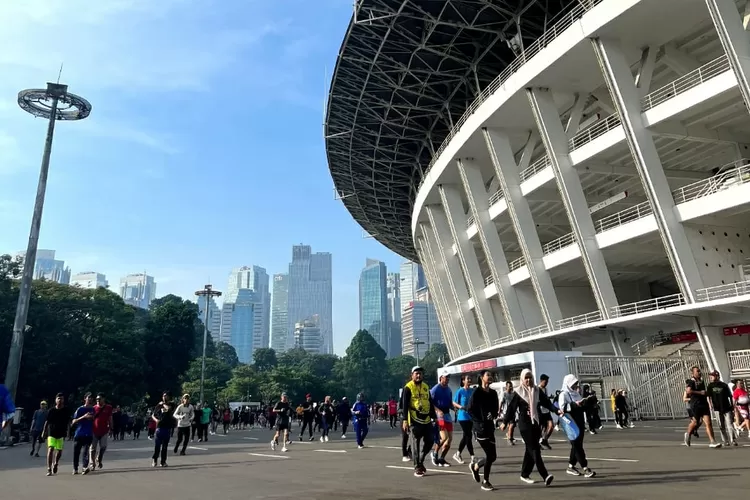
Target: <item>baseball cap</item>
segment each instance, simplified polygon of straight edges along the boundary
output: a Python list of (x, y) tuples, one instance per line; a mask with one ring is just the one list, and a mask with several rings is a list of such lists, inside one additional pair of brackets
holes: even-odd
[(411, 373), (419, 372), (423, 372), (424, 371), (422, 367), (417, 365), (412, 368)]
[(305, 398), (308, 399), (306, 398), (310, 398), (312, 397), (311, 394), (306, 394)]
[(439, 372), (439, 378), (446, 377), (450, 377), (450, 373), (446, 370), (442, 370), (444, 371)]
[(718, 377), (720, 375), (718, 371), (716, 370), (714, 370), (710, 372), (709, 375), (716, 376)]

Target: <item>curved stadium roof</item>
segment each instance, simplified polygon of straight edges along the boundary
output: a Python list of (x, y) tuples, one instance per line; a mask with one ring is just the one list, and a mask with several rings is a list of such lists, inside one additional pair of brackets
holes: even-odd
[(325, 134), (329, 166), (337, 193), (356, 221), (371, 235), (390, 249), (409, 259), (418, 261), (410, 230), (412, 208), (418, 187), (430, 161), (451, 128), (478, 94), (514, 59), (520, 42), (526, 47), (541, 34), (554, 16), (577, 0), (358, 0), (339, 53), (328, 99)]

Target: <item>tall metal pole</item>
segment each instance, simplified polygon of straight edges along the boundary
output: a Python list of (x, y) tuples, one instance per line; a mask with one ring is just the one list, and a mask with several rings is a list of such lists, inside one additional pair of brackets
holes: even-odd
[(222, 293), (213, 289), (211, 284), (206, 284), (203, 289), (195, 292), (195, 296), (203, 297), (205, 301), (205, 312), (203, 344), (202, 352), (201, 373), (200, 382), (199, 403), (203, 405), (206, 361), (207, 340), (209, 332), (209, 326), (208, 328), (210, 300), (214, 297), (222, 296)]
[[(6, 372), (5, 384), (14, 399), (18, 385), (25, 332), (36, 260), (41, 223), (45, 199), (53, 140), (56, 120), (78, 120), (86, 118), (90, 114), (91, 106), (85, 99), (67, 92), (67, 85), (56, 83), (47, 83), (47, 90), (37, 89), (26, 90), (19, 93), (18, 102), (20, 107), (35, 116), (48, 118), (48, 125), (29, 237), (19, 289), (19, 294)], [(64, 109), (59, 109), (62, 102)]]

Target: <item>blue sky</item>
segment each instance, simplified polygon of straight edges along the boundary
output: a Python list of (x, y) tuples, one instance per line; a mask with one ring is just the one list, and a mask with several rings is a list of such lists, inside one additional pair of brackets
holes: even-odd
[(159, 295), (174, 293), (188, 298), (209, 279), (221, 290), (232, 266), (259, 264), (271, 273), (286, 272), (293, 244), (302, 243), (333, 254), (334, 335), (336, 353), (342, 354), (358, 327), (358, 277), (367, 257), (383, 260), (395, 272), (402, 259), (375, 241), (362, 238), (362, 230), (334, 197), (322, 137), (324, 95), (351, 12), (352, 0), (29, 0), (0, 2), (0, 18), (5, 20), (0, 38), (0, 252), (15, 252), (26, 247), (46, 123), (21, 111), (15, 101), (19, 89), (44, 87), (46, 82), (56, 80), (60, 64), (65, 62), (61, 81), (94, 104), (89, 120), (58, 124), (39, 248), (55, 249), (75, 272), (91, 270), (105, 273), (115, 287), (122, 275), (145, 270), (157, 279)]

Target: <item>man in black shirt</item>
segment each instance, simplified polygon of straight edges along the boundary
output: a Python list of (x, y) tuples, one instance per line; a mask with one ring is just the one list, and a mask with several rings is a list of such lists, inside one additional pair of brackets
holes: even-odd
[(709, 374), (710, 382), (707, 387), (707, 391), (710, 396), (709, 403), (714, 411), (718, 413), (721, 434), (723, 443), (726, 445), (738, 446), (733, 425), (734, 415), (734, 409), (732, 395), (728, 385), (720, 380), (720, 373), (715, 370)]
[(686, 393), (689, 399), (689, 403), (693, 416), (688, 426), (687, 431), (684, 436), (684, 443), (687, 447), (691, 445), (691, 437), (701, 420), (705, 426), (711, 448), (720, 448), (722, 444), (715, 442), (710, 413), (710, 409), (708, 401), (708, 394), (706, 386), (701, 377), (701, 370), (696, 366), (691, 368), (692, 378), (687, 381)]
[(163, 393), (162, 400), (155, 408), (152, 415), (152, 419), (157, 423), (157, 427), (154, 440), (154, 452), (152, 456), (152, 467), (156, 467), (159, 457), (161, 467), (167, 467), (167, 461), (168, 447), (173, 428), (176, 427), (176, 420), (174, 416), (176, 405), (172, 402), (170, 393), (167, 391)]
[(57, 475), (59, 463), (62, 453), (65, 439), (67, 435), (70, 426), (71, 414), (70, 410), (64, 406), (64, 397), (62, 393), (56, 394), (55, 407), (49, 410), (43, 433), (43, 436), (47, 436), (48, 447), (47, 460), (47, 476)]
[(283, 443), (282, 452), (287, 452), (287, 443), (289, 443), (289, 428), (291, 416), (291, 409), (286, 392), (281, 394), (281, 401), (277, 402), (272, 411), (276, 418), (276, 430), (271, 445), (272, 450), (275, 450), (278, 445), (278, 439), (280, 435), (283, 437)]
[(333, 419), (333, 407), (331, 403), (331, 397), (326, 395), (325, 401), (318, 407), (318, 411), (321, 417), (322, 427), (322, 432), (320, 438), (321, 442), (329, 442), (329, 432), (332, 425)]
[(309, 433), (309, 441), (313, 441), (313, 426), (315, 414), (315, 409), (313, 405), (312, 398), (310, 394), (306, 394), (306, 401), (302, 403), (303, 413), (302, 420), (303, 424), (299, 436), (299, 440), (302, 442), (306, 427)]

